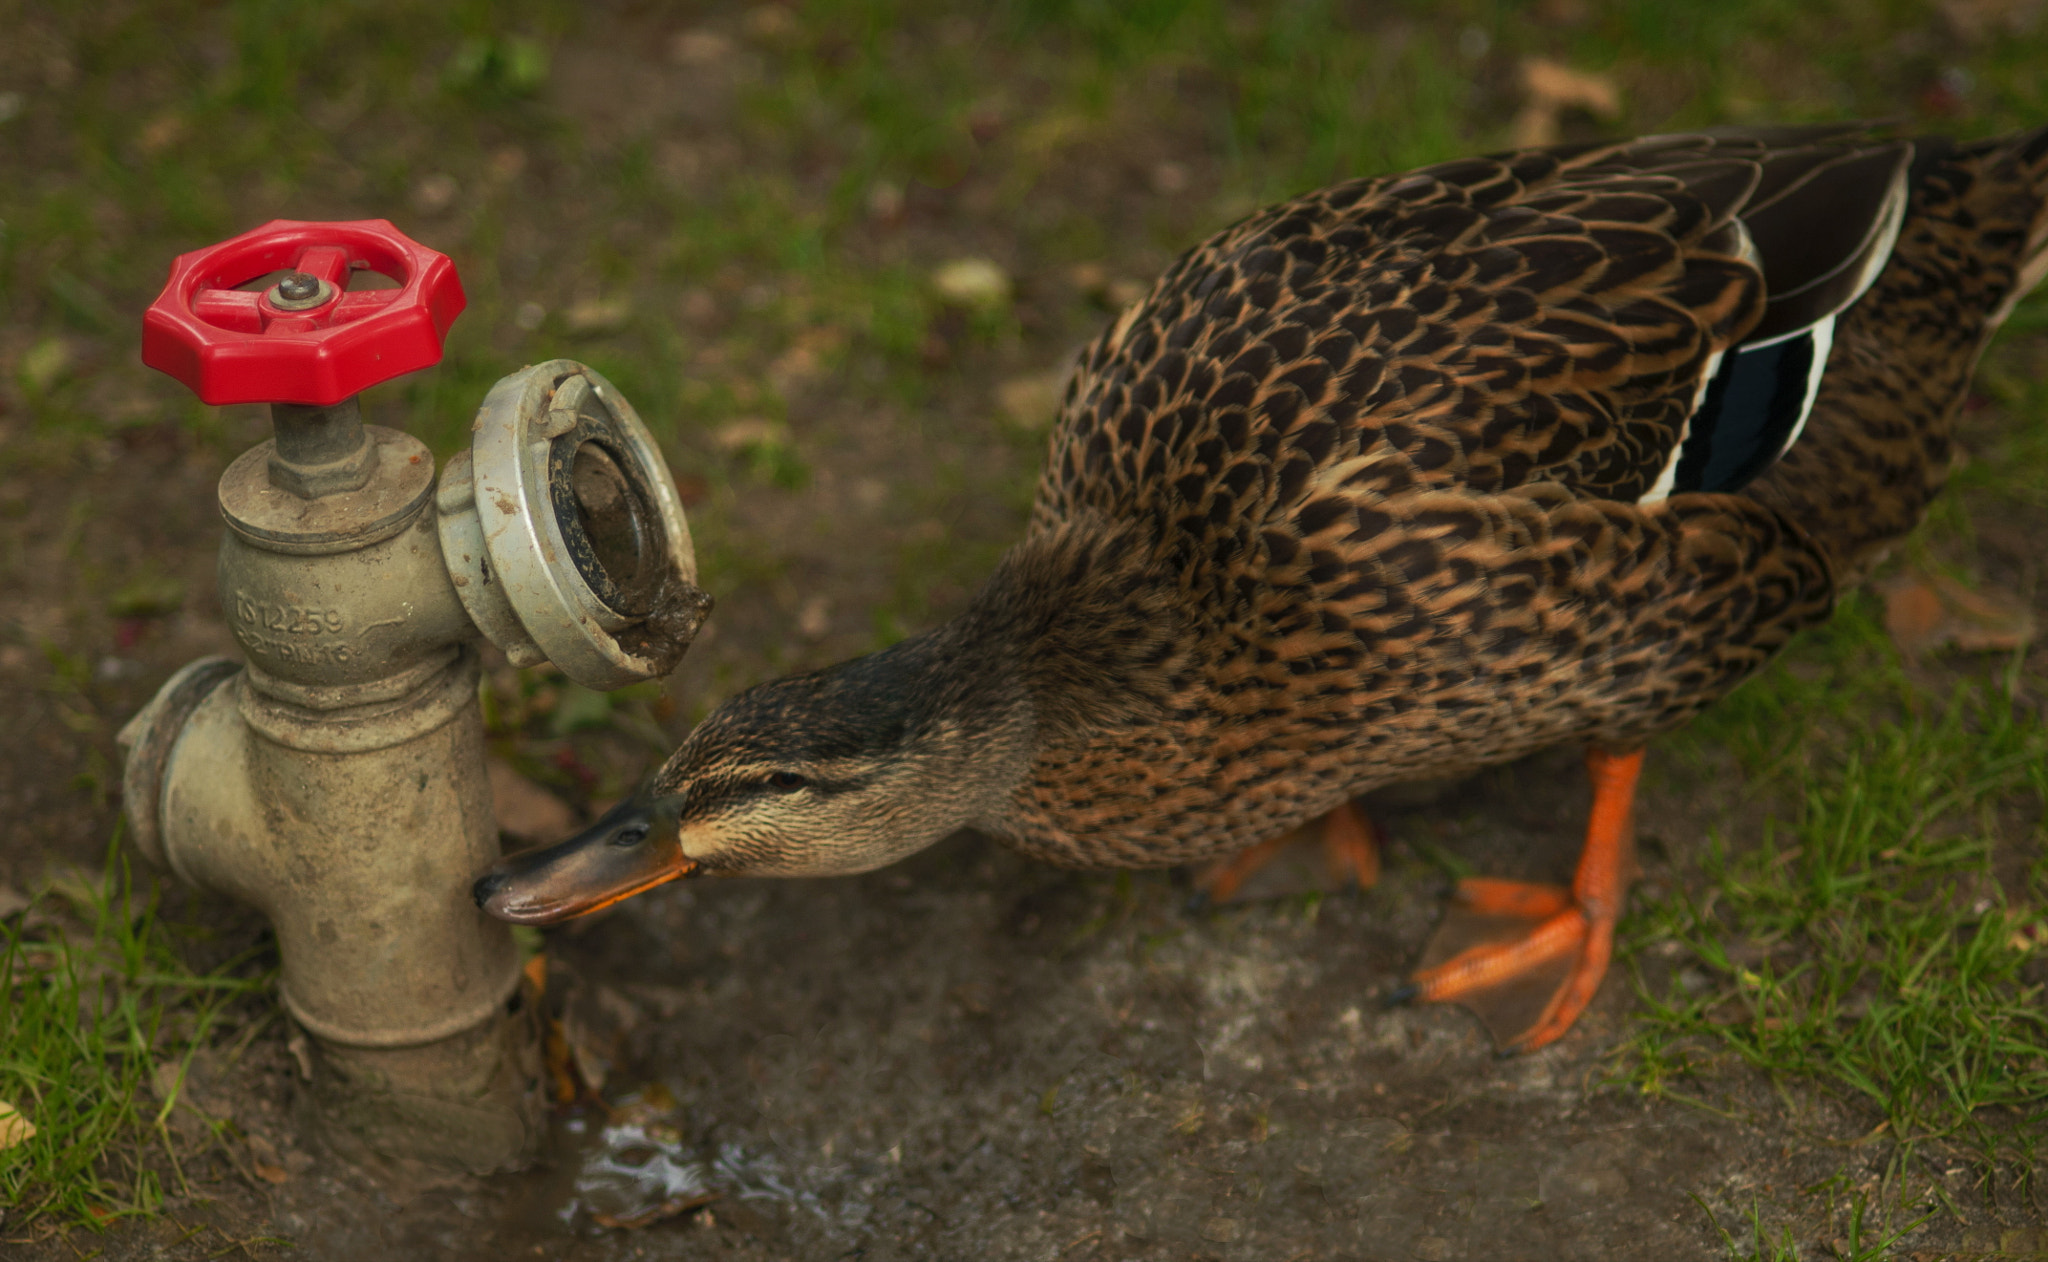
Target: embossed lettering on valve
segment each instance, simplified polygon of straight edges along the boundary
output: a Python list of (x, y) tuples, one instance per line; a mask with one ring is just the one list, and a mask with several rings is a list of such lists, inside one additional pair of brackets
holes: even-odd
[(340, 663), (350, 661), (357, 653), (353, 645), (335, 640), (347, 630), (347, 620), (339, 608), (277, 604), (257, 599), (238, 589), (234, 594), (239, 639), (251, 653), (290, 662), (313, 664)]

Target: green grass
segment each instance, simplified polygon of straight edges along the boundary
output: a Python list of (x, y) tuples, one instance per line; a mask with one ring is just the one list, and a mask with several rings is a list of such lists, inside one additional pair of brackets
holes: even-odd
[(1851, 734), (1801, 785), (1799, 814), (1787, 828), (1769, 824), (1755, 845), (1734, 849), (1717, 837), (1704, 860), (1705, 894), (1678, 895), (1637, 919), (1632, 940), (1637, 951), (1668, 945), (1695, 970), (1665, 991), (1647, 994), (1649, 1027), (1635, 1045), (1643, 1083), (1652, 1091), (1685, 1069), (1687, 1047), (1703, 1044), (1779, 1076), (1814, 1081), (1873, 1110), (1899, 1145), (1956, 1140), (1992, 1159), (2010, 1143), (2018, 1160), (2031, 1160), (2036, 1129), (2048, 1119), (2048, 1009), (2022, 971), (2048, 943), (2048, 923), (2034, 907), (2042, 874), (2039, 859), (2007, 891), (1993, 872), (2001, 809), (2040, 807), (2048, 787), (2048, 729), (1997, 693), (1971, 687), (1930, 712)]
[(119, 1218), (153, 1213), (169, 1190), (182, 1191), (191, 1149), (172, 1135), (168, 1122), (175, 1100), (155, 1100), (145, 1088), (163, 1064), (175, 1065), (180, 1076), (196, 1051), (214, 1042), (231, 1000), (267, 990), (273, 979), (240, 958), (203, 975), (188, 968), (173, 947), (171, 930), (158, 917), (155, 898), (141, 896), (116, 846), (101, 880), (59, 882), (21, 914), (0, 923), (0, 1098), (14, 1105), (38, 1130), (31, 1139), (0, 1152), (0, 1205), (6, 1206), (4, 1234), (16, 1238), (45, 1220), (97, 1228)]
[[(1753, 1200), (1747, 1215), (1747, 1239), (1738, 1239), (1698, 1197), (1693, 1198), (1708, 1216), (1733, 1262), (1801, 1262), (1801, 1253), (1790, 1229), (1780, 1226), (1774, 1241), (1764, 1226), (1762, 1208)], [(1889, 1231), (1874, 1241), (1870, 1239), (1872, 1228), (1866, 1221), (1870, 1207), (1865, 1197), (1850, 1197), (1843, 1234), (1835, 1241), (1832, 1252), (1837, 1262), (1878, 1262), (1895, 1256), (1892, 1249), (1909, 1233), (1932, 1217), (1924, 1214), (1897, 1231)]]
[[(1713, 835), (1694, 885), (1638, 910), (1625, 922), (1618, 956), (1634, 976), (1642, 1007), (1615, 1060), (1621, 1079), (1644, 1093), (1748, 1117), (1805, 1147), (1840, 1146), (1885, 1170), (1880, 1209), (1893, 1216), (1928, 1197), (1954, 1208), (1936, 1174), (1961, 1161), (1986, 1199), (2028, 1184), (2048, 1129), (2048, 1006), (2043, 1000), (2048, 863), (2039, 822), (2048, 799), (2048, 730), (2031, 703), (2013, 695), (2017, 671), (1962, 682), (1943, 697), (1915, 685), (1883, 641), (1868, 597), (1801, 643), (1673, 747), (1710, 761), (1714, 749), (1730, 751), (1746, 773), (1741, 797), (1775, 804), (1756, 836)], [(1788, 1229), (1770, 1244), (1753, 1207), (1751, 1241), (1730, 1256), (1795, 1258)], [(1849, 1240), (1860, 1240), (1863, 1205), (1838, 1188), (1814, 1188), (1805, 1201), (1854, 1209)], [(1738, 1069), (1759, 1073), (1772, 1090), (1759, 1098)], [(1844, 1256), (1883, 1257), (1890, 1242)]]

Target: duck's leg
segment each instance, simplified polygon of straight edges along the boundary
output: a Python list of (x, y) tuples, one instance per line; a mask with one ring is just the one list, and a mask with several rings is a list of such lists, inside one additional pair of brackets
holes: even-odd
[(1195, 907), (1228, 904), (1250, 877), (1308, 835), (1318, 836), (1329, 879), (1339, 887), (1372, 888), (1379, 876), (1379, 835), (1375, 826), (1355, 801), (1348, 801), (1316, 821), (1254, 845), (1204, 870), (1196, 879)]
[(1606, 972), (1623, 895), (1636, 874), (1633, 847), (1633, 802), (1643, 751), (1616, 754), (1590, 747), (1585, 756), (1593, 787), (1593, 800), (1585, 843), (1571, 888), (1483, 878), (1462, 881), (1424, 957), (1423, 966), (1394, 998), (1435, 1002), (1456, 1001), (1479, 1014), (1503, 1051), (1532, 1051), (1560, 1038), (1589, 1003)]

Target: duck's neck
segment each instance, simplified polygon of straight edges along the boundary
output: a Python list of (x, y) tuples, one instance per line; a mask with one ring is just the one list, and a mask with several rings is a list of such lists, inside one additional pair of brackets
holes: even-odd
[(1151, 550), (1121, 531), (1083, 522), (1035, 532), (1008, 554), (964, 612), (937, 628), (836, 669), (835, 688), (860, 693), (860, 707), (901, 734), (901, 758), (919, 764), (920, 781), (952, 785), (947, 797), (953, 826), (997, 824), (1042, 750), (1097, 730), (1155, 716), (1168, 693), (1183, 637), (1174, 589), (1156, 580)]
[(1091, 519), (1035, 531), (1009, 552), (961, 615), (906, 646), (939, 686), (926, 695), (941, 699), (960, 724), (975, 726), (970, 710), (1022, 721), (1037, 745), (1154, 714), (1167, 694), (1184, 638), (1178, 588), (1160, 580), (1154, 549), (1133, 530)]
[(965, 612), (948, 625), (950, 632), (968, 642), (986, 645), (1018, 684), (1031, 709), (1036, 737), (1043, 744), (1154, 715), (1168, 694), (1185, 636), (1179, 586), (1163, 578), (1153, 541), (1136, 526), (1090, 517), (1034, 531), (1005, 557)]

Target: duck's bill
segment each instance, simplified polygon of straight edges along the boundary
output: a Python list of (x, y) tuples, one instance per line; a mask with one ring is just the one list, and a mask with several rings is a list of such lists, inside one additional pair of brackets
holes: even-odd
[(519, 924), (546, 925), (595, 912), (663, 883), (696, 874), (700, 866), (683, 855), (673, 823), (666, 824), (642, 803), (628, 799), (580, 834), (556, 844), (504, 857), (476, 881), (471, 892), (478, 906), (493, 917)]

